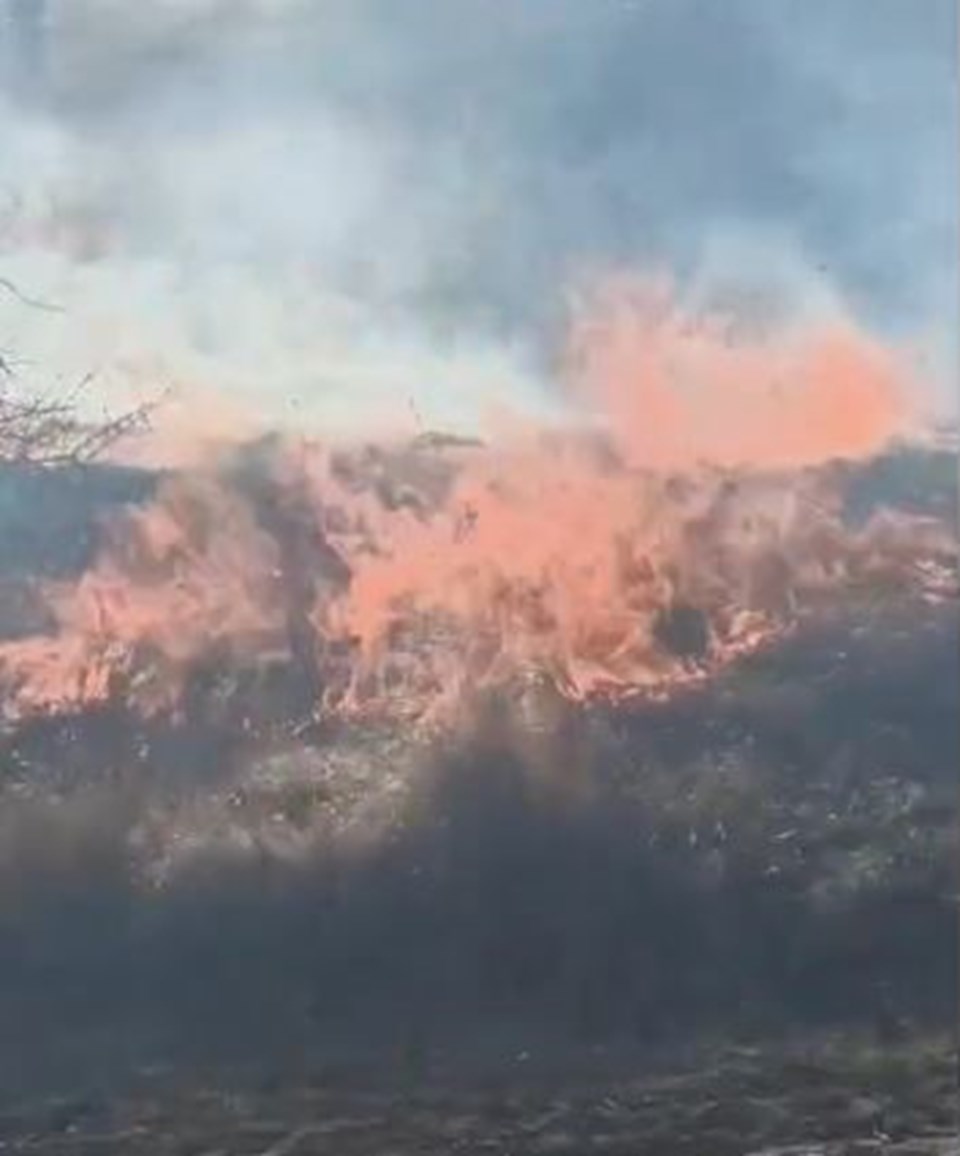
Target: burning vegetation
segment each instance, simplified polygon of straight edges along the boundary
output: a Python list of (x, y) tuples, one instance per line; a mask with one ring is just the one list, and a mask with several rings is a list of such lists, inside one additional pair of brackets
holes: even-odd
[(11, 720), (120, 702), (141, 713), (179, 716), (190, 680), (213, 663), (240, 668), (280, 664), (296, 670), (302, 710), (316, 719), (363, 715), (447, 726), (472, 694), (528, 676), (544, 679), (570, 703), (667, 695), (782, 637), (831, 600), (898, 590), (928, 599), (949, 598), (953, 577), (953, 533), (938, 519), (881, 508), (854, 525), (844, 502), (852, 463), (876, 455), (904, 429), (906, 383), (894, 358), (854, 331), (838, 329), (775, 340), (747, 339), (719, 321), (686, 318), (661, 291), (635, 290), (617, 297), (576, 328), (569, 375), (582, 404), (580, 422), (546, 429), (515, 418), (483, 443), (423, 435), (410, 442), (328, 447), (280, 438), (223, 453), (217, 465), (163, 478), (152, 499), (105, 524), (98, 556), (81, 576), (43, 591), (54, 628), (0, 647), (5, 713)]
[[(577, 418), (547, 428), (500, 417), (483, 440), (427, 434), (327, 446), (279, 435), (225, 448), (202, 468), (119, 472), (72, 478), (97, 530), (82, 552), (59, 538), (3, 577), (0, 912), (11, 946), (0, 1013), (11, 1037), (38, 1039), (36, 1064), (51, 1062), (45, 1039), (90, 1040), (91, 1023), (116, 1022), (134, 1044), (182, 1058), (208, 1046), (242, 1056), (389, 1046), (420, 1058), (448, 1046), (667, 1041), (720, 1028), (763, 1036), (784, 1024), (860, 1020), (894, 1036), (937, 1021), (952, 989), (956, 652), (955, 460), (950, 449), (896, 446), (906, 431), (901, 368), (869, 339), (846, 329), (761, 340), (684, 318), (661, 296), (640, 296), (578, 329), (569, 371)], [(30, 473), (35, 500), (69, 527), (63, 490), (39, 500), (59, 475)]]
[[(862, 329), (842, 307), (852, 291), (923, 346), (931, 379), (954, 328), (939, 255), (955, 221), (934, 196), (946, 127), (923, 78), (954, 73), (898, 32), (891, 105), (861, 43), (804, 28), (623, 4), (589, 16), (516, 12), (486, 28), (437, 4), (386, 25), (377, 5), (76, 5), (4, 0), (7, 48), (0, 232), (2, 327), (22, 358), (0, 350), (0, 1033), (0, 1147), (6, 1151), (436, 1151), (738, 1153), (955, 1152), (955, 1046), (942, 1031), (956, 1007), (958, 610), (956, 436), (936, 440), (920, 417), (915, 365)], [(603, 278), (565, 308), (561, 296), (594, 256), (634, 261), (641, 250), (698, 270), (681, 284), (630, 274)], [(478, 400), (507, 397), (461, 435), (428, 431), (417, 405), (464, 418)], [(97, 420), (99, 401), (151, 397), (173, 381), (168, 400)], [(43, 391), (29, 368), (55, 382), (97, 365), (76, 387)], [(350, 437), (321, 427), (316, 411), (352, 424)], [(62, 306), (20, 291), (20, 282), (45, 285)], [(764, 93), (760, 116), (738, 106)]]

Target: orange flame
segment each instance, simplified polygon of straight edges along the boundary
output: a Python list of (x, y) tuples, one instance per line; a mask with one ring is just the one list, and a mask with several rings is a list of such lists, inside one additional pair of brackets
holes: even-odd
[(600, 412), (625, 461), (637, 467), (677, 470), (704, 463), (743, 469), (794, 469), (834, 459), (859, 459), (879, 451), (894, 435), (905, 432), (909, 417), (906, 369), (894, 355), (844, 321), (784, 337), (749, 340), (737, 334), (731, 318), (719, 315), (691, 318), (679, 310), (668, 288), (653, 282), (617, 282), (577, 322), (571, 343), (576, 387)]
[[(709, 673), (783, 632), (820, 594), (887, 572), (918, 582), (917, 559), (934, 564), (950, 547), (939, 530), (892, 518), (855, 533), (846, 528), (822, 465), (873, 454), (906, 426), (906, 383), (894, 357), (846, 324), (776, 342), (739, 337), (718, 318), (686, 318), (660, 288), (621, 286), (574, 326), (570, 360), (572, 393), (606, 429), (536, 430), (526, 421), (487, 446), (420, 444), (335, 453), (303, 447), (260, 472), (284, 497), (284, 513), (234, 482), (187, 474), (112, 530), (98, 564), (73, 588), (50, 592), (61, 631), (56, 637), (0, 645), (0, 668), (14, 713), (75, 705), (121, 692), (143, 710), (174, 707), (192, 666), (214, 647), (252, 658), (267, 652), (307, 653), (319, 676), (325, 709), (390, 711), (427, 719), (474, 688), (531, 670), (544, 672), (568, 698), (664, 692)], [(346, 581), (330, 581), (331, 559), (347, 573)]]

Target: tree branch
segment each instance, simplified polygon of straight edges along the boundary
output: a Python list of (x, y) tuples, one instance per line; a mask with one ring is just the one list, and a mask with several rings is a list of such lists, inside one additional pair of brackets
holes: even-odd
[(9, 278), (0, 277), (0, 287), (16, 298), (23, 304), (33, 308), (49, 312), (64, 313), (62, 306), (25, 295)]

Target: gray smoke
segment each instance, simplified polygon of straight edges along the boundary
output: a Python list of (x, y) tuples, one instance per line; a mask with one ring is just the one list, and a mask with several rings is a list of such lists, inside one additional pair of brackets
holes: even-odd
[(110, 258), (87, 255), (84, 267), (17, 249), (5, 258), (18, 276), (67, 300), (83, 328), (2, 317), (37, 361), (109, 363), (163, 353), (165, 375), (202, 381), (279, 411), (297, 402), (333, 420), (409, 398), (441, 420), (464, 420), (490, 399), (545, 399), (570, 292), (584, 278), (609, 268), (670, 268), (693, 301), (731, 300), (778, 315), (839, 308), (922, 353), (942, 406), (952, 407), (957, 339), (956, 12), (949, 0), (592, 0), (520, 0), (507, 6), (472, 0), (301, 0), (166, 0), (143, 7), (110, 0), (49, 0), (46, 16), (45, 70), (31, 103), (3, 116), (0, 181), (40, 202), (53, 196), (109, 223)]

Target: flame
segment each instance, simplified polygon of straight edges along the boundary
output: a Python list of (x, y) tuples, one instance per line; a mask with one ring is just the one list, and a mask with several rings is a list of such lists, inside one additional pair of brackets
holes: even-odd
[(750, 340), (739, 334), (732, 318), (720, 314), (691, 317), (679, 309), (668, 284), (620, 279), (600, 292), (600, 302), (586, 308), (576, 322), (570, 346), (577, 388), (600, 411), (625, 461), (634, 466), (676, 470), (703, 463), (751, 470), (800, 468), (833, 459), (859, 459), (875, 453), (909, 425), (907, 369), (897, 358), (842, 318), (818, 329)]
[(845, 526), (829, 463), (870, 456), (905, 427), (907, 384), (895, 357), (845, 323), (775, 341), (738, 335), (722, 317), (687, 318), (663, 289), (620, 285), (574, 324), (567, 374), (583, 420), (572, 428), (539, 428), (520, 420), (486, 444), (422, 438), (408, 446), (328, 447), (286, 444), (217, 472), (186, 471), (162, 487), (155, 500), (109, 527), (99, 561), (76, 584), (47, 591), (59, 627), (55, 635), (0, 645), (0, 678), (7, 687), (7, 713), (74, 708), (119, 695), (142, 711), (175, 711), (194, 667), (213, 651), (246, 662), (278, 653), (300, 664), (316, 683), (318, 711), (383, 713), (433, 722), (475, 690), (536, 672), (569, 700), (672, 693), (782, 635), (819, 599), (866, 582), (891, 580), (936, 587), (953, 547), (944, 528), (888, 515), (855, 532)]
[(28, 638), (0, 647), (0, 666), (14, 687), (14, 714), (41, 709), (75, 709), (109, 699), (120, 688), (149, 710), (173, 707), (193, 664), (220, 644), (239, 650), (276, 645), (283, 632), (277, 612), (271, 613), (271, 578), (275, 571), (275, 547), (240, 502), (210, 479), (193, 477), (166, 484), (150, 507), (129, 513), (110, 529), (100, 559), (75, 585), (48, 590), (48, 597), (59, 627), (54, 637)]

